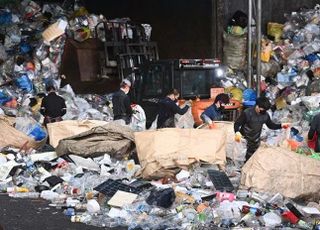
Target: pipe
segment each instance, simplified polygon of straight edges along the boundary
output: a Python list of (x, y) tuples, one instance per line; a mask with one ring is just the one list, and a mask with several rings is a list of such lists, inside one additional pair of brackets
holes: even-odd
[(261, 0), (257, 0), (257, 24), (256, 22), (257, 30), (257, 64), (256, 68), (257, 84), (257, 96), (260, 96), (260, 90), (261, 72)]
[(254, 0), (248, 0), (248, 26), (247, 24), (248, 29), (247, 54), (247, 79), (248, 83), (247, 87), (250, 88), (252, 88), (252, 1)]
[(211, 0), (212, 13), (211, 14), (211, 44), (213, 57), (216, 58), (218, 57), (218, 51), (217, 47), (218, 41), (218, 32), (217, 23), (218, 25), (217, 18), (217, 9), (218, 5), (217, 0)]

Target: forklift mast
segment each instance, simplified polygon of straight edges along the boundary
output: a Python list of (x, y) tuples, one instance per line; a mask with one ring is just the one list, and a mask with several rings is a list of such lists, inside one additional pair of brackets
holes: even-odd
[(62, 63), (60, 69), (60, 74), (67, 76), (66, 81), (62, 84), (71, 84), (76, 93), (94, 93), (103, 94), (110, 93), (117, 90), (122, 79), (129, 78), (134, 85), (135, 74), (141, 65), (148, 61), (159, 60), (157, 44), (155, 42), (151, 42), (145, 32), (143, 24), (133, 22), (129, 19), (125, 18), (114, 20), (105, 20), (97, 24), (95, 31), (90, 38), (82, 42), (79, 42), (71, 38), (67, 38), (62, 59)]

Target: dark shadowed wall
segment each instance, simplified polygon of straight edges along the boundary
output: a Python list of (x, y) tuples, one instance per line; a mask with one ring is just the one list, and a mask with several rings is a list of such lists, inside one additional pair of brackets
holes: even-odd
[[(221, 56), (221, 34), (222, 30), (226, 28), (227, 22), (236, 10), (241, 10), (247, 13), (247, 0), (85, 0), (86, 5), (90, 12), (103, 14), (109, 19), (120, 17), (129, 17), (134, 21), (151, 24), (153, 29), (152, 32), (152, 40), (158, 43), (160, 58), (174, 58), (183, 57), (187, 58), (198, 57), (212, 57), (218, 52), (217, 56)], [(319, 0), (262, 0), (262, 14), (263, 30), (264, 32), (268, 21), (281, 22), (285, 21), (284, 13), (289, 13), (298, 9), (304, 6), (309, 7), (314, 7)]]

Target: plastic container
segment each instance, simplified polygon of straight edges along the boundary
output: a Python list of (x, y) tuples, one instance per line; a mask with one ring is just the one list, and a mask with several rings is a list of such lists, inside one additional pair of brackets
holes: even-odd
[(220, 202), (224, 201), (225, 200), (229, 200), (231, 202), (235, 200), (236, 199), (236, 195), (232, 194), (234, 193), (222, 192), (216, 192), (216, 199)]
[(246, 214), (250, 213), (256, 215), (256, 216), (260, 216), (263, 215), (263, 211), (260, 209), (255, 207), (251, 207), (246, 205), (243, 205), (242, 208), (242, 213)]
[(294, 215), (291, 211), (286, 211), (282, 213), (282, 217), (287, 220), (292, 224), (294, 224), (298, 223), (299, 219), (299, 218)]
[(28, 193), (29, 191), (29, 189), (25, 187), (8, 187), (7, 189), (7, 193)]
[(265, 214), (262, 219), (263, 219), (264, 222), (266, 227), (272, 227), (270, 228), (278, 226), (282, 223), (282, 220), (280, 216), (273, 212), (268, 212), (270, 213)]
[(44, 139), (46, 136), (47, 135), (45, 131), (41, 128), (39, 124), (35, 124), (32, 128), (32, 129), (28, 135), (29, 136), (30, 136), (36, 140), (36, 141), (40, 141)]
[(87, 211), (90, 213), (96, 213), (100, 211), (100, 206), (98, 202), (96, 200), (92, 199), (88, 201), (87, 204)]
[(39, 198), (40, 194), (37, 192), (27, 192), (23, 193), (13, 193), (9, 194), (10, 197), (17, 198), (24, 198), (35, 199)]

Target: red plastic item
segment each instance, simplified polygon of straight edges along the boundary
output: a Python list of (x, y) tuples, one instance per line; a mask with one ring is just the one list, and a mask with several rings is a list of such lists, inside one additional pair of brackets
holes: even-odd
[(308, 147), (315, 150), (318, 137), (317, 133), (316, 132), (313, 136), (312, 140), (308, 140)]
[(216, 192), (216, 199), (220, 202), (221, 202), (225, 200), (229, 200), (231, 202), (235, 200), (236, 198), (236, 197), (233, 193), (223, 192)]
[(287, 220), (290, 221), (291, 224), (296, 224), (299, 220), (299, 218), (294, 215), (291, 211), (286, 211), (282, 213), (282, 217)]

